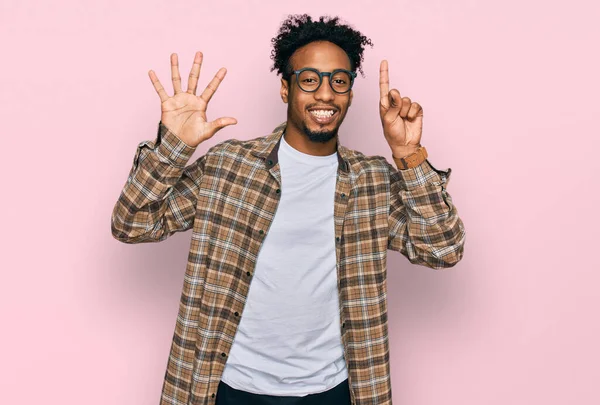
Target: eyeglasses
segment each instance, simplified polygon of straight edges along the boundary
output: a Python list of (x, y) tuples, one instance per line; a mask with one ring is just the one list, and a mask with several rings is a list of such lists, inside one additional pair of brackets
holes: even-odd
[(353, 85), (354, 79), (357, 75), (355, 72), (352, 72), (345, 69), (336, 69), (331, 72), (320, 72), (316, 69), (307, 67), (299, 70), (295, 70), (296, 81), (301, 90), (308, 92), (316, 92), (320, 87), (323, 81), (323, 76), (328, 76), (330, 86), (335, 93), (344, 94), (350, 91)]

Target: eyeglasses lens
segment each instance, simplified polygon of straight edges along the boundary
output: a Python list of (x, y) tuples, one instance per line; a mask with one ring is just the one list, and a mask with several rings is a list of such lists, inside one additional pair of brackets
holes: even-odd
[[(315, 71), (305, 70), (299, 74), (298, 79), (298, 83), (304, 91), (315, 91), (319, 86), (320, 81), (319, 76)], [(336, 72), (331, 78), (331, 85), (334, 91), (341, 93), (343, 93), (349, 90), (351, 83), (351, 76), (346, 72)], [(327, 77), (323, 78), (327, 80)]]

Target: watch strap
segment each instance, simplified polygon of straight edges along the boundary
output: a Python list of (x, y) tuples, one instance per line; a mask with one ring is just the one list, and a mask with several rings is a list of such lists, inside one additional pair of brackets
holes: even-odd
[(416, 151), (406, 156), (401, 158), (397, 158), (393, 156), (394, 161), (395, 161), (400, 169), (404, 169), (413, 168), (418, 166), (426, 160), (428, 156), (426, 148), (422, 146), (419, 146)]

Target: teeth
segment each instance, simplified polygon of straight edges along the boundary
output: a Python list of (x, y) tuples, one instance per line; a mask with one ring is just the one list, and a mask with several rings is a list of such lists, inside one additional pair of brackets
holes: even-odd
[(332, 110), (314, 110), (310, 112), (316, 116), (322, 118), (331, 117), (334, 113), (334, 111)]

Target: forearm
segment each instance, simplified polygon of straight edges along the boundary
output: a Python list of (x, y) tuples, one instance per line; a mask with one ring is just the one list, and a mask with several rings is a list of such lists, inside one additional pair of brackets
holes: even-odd
[(436, 170), (427, 160), (417, 167), (403, 170), (396, 168), (392, 177), (391, 190), (395, 198), (390, 210), (390, 232), (389, 249), (400, 251), (413, 263), (427, 266), (436, 269), (454, 266), (463, 256), (465, 237), (465, 229), (446, 187), (450, 177), (451, 169), (444, 171)]
[(195, 186), (194, 178), (199, 176), (199, 169), (194, 166), (184, 167), (196, 149), (185, 144), (159, 123), (159, 133), (154, 141), (144, 141), (138, 145), (131, 170), (112, 212), (111, 221), (111, 232), (116, 239), (126, 243), (152, 242), (163, 240), (177, 230), (184, 229), (189, 226), (188, 219), (193, 216), (195, 198), (193, 190)]

